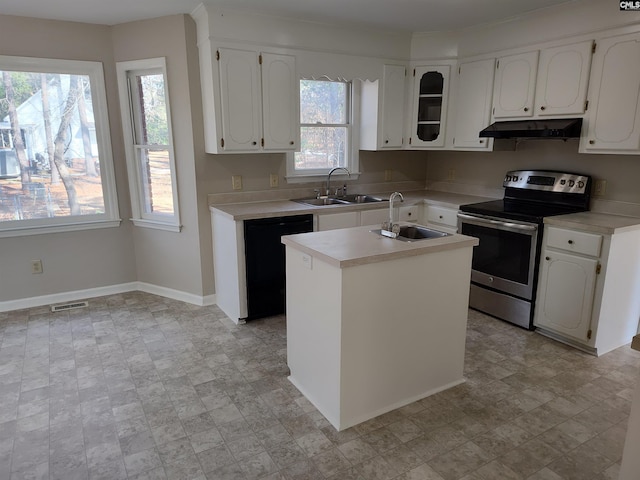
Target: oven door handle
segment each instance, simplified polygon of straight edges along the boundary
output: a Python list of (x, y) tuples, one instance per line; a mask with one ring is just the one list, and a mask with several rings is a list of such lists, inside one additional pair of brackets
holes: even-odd
[(457, 215), (459, 219), (476, 221), (476, 222), (489, 224), (494, 225), (498, 227), (503, 227), (517, 230), (528, 231), (534, 231), (538, 230), (538, 225), (525, 225), (517, 223), (507, 222), (480, 217), (476, 216), (468, 215), (462, 213), (458, 213)]

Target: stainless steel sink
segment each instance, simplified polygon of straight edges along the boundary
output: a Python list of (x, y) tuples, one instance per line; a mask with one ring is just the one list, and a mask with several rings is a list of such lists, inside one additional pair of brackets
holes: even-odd
[(320, 198), (316, 198), (296, 199), (292, 200), (292, 201), (309, 205), (318, 206), (334, 205), (338, 204), (345, 205), (351, 203), (346, 201), (332, 197), (322, 197)]
[(384, 202), (389, 200), (364, 194), (353, 194), (340, 197), (330, 197), (312, 198), (294, 199), (293, 201), (300, 203), (317, 206), (331, 205), (342, 204), (342, 205), (349, 204), (358, 204), (371, 203)]
[(343, 200), (349, 203), (369, 203), (384, 202), (389, 200), (364, 194), (354, 194), (352, 195), (348, 195), (338, 198), (341, 200)]
[[(449, 233), (443, 232), (425, 227), (409, 225), (410, 226), (401, 226), (397, 237), (394, 237), (398, 240), (408, 242), (446, 237), (452, 235)], [(370, 232), (382, 235), (381, 229), (375, 229)]]

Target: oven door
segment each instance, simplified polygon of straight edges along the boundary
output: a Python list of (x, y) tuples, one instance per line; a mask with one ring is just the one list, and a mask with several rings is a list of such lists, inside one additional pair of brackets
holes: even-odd
[(479, 245), (474, 248), (472, 266), (471, 281), (484, 286), (528, 300), (532, 300), (534, 287), (535, 267), (538, 239), (538, 223), (518, 222), (491, 217), (462, 213), (458, 213), (459, 233), (479, 238)]

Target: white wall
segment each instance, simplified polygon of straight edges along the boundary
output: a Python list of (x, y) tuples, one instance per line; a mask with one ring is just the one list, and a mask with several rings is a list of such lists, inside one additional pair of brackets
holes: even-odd
[[(0, 302), (91, 288), (96, 288), (131, 282), (136, 279), (131, 226), (126, 220), (120, 227), (64, 233), (6, 238), (0, 239)], [(58, 22), (0, 15), (0, 43), (3, 55), (9, 55), (99, 61), (103, 63), (105, 77), (110, 126), (120, 214), (124, 220), (130, 217), (130, 209), (127, 192), (126, 171), (121, 136), (115, 70), (113, 59), (110, 27), (67, 22)], [(42, 259), (44, 272), (37, 275), (31, 274), (31, 261), (35, 259)]]

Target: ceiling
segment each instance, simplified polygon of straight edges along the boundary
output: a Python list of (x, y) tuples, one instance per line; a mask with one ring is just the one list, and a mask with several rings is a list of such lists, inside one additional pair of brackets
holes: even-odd
[(445, 31), (499, 21), (558, 4), (574, 2), (579, 0), (18, 0), (0, 0), (0, 13), (4, 14), (110, 25), (180, 13), (190, 13), (200, 3), (216, 6), (332, 23), (352, 24), (395, 31), (416, 32)]

